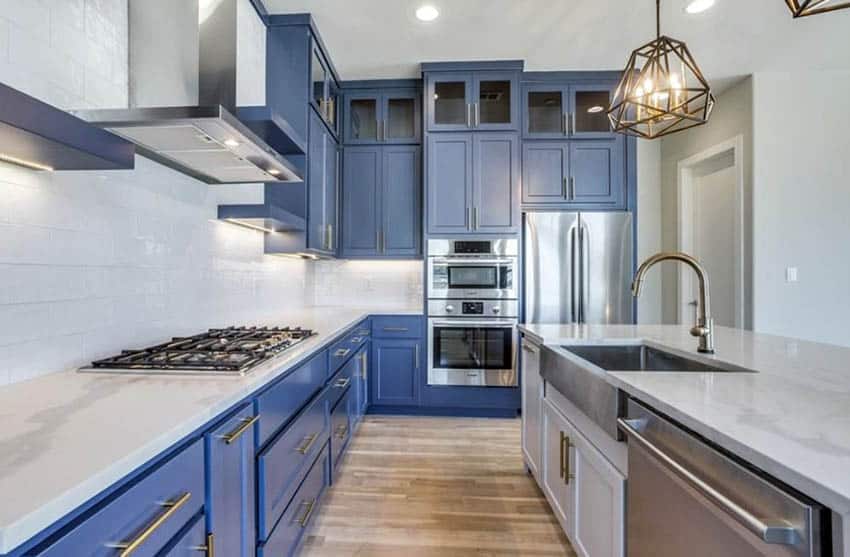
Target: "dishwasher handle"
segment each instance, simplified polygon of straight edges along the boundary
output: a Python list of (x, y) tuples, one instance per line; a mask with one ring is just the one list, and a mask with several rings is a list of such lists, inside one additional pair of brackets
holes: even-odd
[(629, 437), (629, 443), (633, 440), (665, 466), (669, 470), (739, 523), (766, 543), (781, 545), (796, 545), (800, 540), (800, 536), (797, 530), (790, 524), (782, 520), (768, 521), (760, 519), (718, 491), (691, 472), (650, 441), (638, 431), (641, 420), (631, 420), (620, 418), (617, 421), (619, 428)]

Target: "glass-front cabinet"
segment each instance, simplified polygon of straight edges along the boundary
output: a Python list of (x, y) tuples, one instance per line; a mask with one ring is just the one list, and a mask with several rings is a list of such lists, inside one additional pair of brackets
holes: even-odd
[(609, 138), (613, 135), (607, 115), (613, 84), (534, 84), (523, 87), (523, 101), (524, 111), (523, 134), (524, 138), (553, 139), (568, 137), (597, 139)]
[(403, 144), (419, 143), (421, 135), (419, 94), (413, 88), (393, 90), (350, 92), (345, 95), (345, 143), (350, 144), (370, 144), (374, 143)]
[(310, 73), (311, 79), (311, 102), (322, 118), (334, 132), (338, 134), (338, 119), (340, 87), (321, 51), (315, 45), (312, 49)]
[(517, 79), (517, 72), (482, 71), (478, 72), (429, 72), (426, 78), (426, 94), (429, 105), (428, 116), (428, 131), (472, 130), (476, 129), (493, 131), (498, 130), (515, 130), (518, 124)]

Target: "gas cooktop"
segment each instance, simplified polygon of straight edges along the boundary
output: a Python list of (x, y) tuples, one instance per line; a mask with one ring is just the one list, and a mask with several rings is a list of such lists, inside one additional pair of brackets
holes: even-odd
[(147, 348), (135, 350), (126, 350), (117, 355), (97, 361), (79, 370), (83, 372), (177, 374), (243, 375), (249, 372), (258, 364), (298, 344), (317, 333), (308, 329), (285, 327), (231, 327), (222, 329), (211, 329), (207, 332), (189, 337), (177, 337), (168, 342)]

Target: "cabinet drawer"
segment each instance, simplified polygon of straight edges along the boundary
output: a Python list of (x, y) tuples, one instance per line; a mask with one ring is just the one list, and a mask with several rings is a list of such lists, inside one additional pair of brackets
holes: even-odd
[(126, 491), (115, 497), (99, 510), (37, 555), (44, 557), (66, 557), (74, 555), (85, 555), (95, 557), (114, 557), (118, 552), (114, 544), (129, 544), (138, 540), (143, 540), (133, 555), (139, 557), (155, 555), (166, 546), (203, 507), (205, 495), (204, 452), (203, 440), (198, 440), (147, 475)]
[(202, 548), (207, 548), (207, 540), (204, 515), (200, 514), (173, 539), (158, 557), (203, 557), (204, 553)]
[(291, 419), (310, 399), (317, 392), (321, 389), (327, 377), (327, 352), (322, 352), (308, 361), (275, 385), (256, 398), (256, 414), (262, 415), (257, 427), (258, 437), (257, 447), (261, 447)]
[(343, 450), (349, 441), (351, 434), (350, 407), (353, 390), (349, 389), (335, 407), (331, 415), (331, 434), (330, 443), (333, 469), (335, 469)]
[(359, 358), (351, 358), (334, 377), (329, 384), (327, 388), (326, 401), (327, 399), (329, 408), (334, 408), (349, 387), (354, 381), (355, 377), (360, 370), (360, 362)]
[(334, 373), (347, 361), (348, 361), (361, 345), (368, 341), (371, 331), (366, 322), (364, 321), (331, 346), (330, 351), (330, 357), (329, 376)]
[(411, 316), (378, 316), (373, 319), (373, 336), (376, 338), (404, 338), (417, 339), (423, 337), (424, 327), (424, 321), (423, 316), (413, 315)]
[(305, 531), (309, 527), (311, 518), (318, 507), (320, 498), (329, 481), (329, 448), (325, 445), (303, 482), (299, 487), (285, 513), (269, 539), (258, 549), (258, 557), (279, 557), (292, 555)]
[(271, 532), (275, 524), (286, 508), (293, 494), (316, 456), (327, 442), (329, 432), (327, 400), (323, 395), (316, 398), (304, 412), (297, 417), (290, 427), (286, 430), (258, 455), (258, 530), (260, 539), (265, 540)]

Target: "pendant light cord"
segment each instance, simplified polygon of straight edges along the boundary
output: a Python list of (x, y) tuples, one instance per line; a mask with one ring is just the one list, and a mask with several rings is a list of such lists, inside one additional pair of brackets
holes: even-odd
[(660, 38), (661, 34), (660, 33), (660, 1), (662, 0), (656, 0), (656, 22), (657, 34), (657, 38)]

